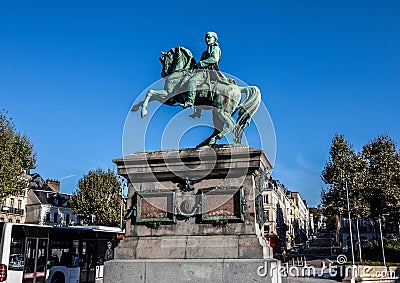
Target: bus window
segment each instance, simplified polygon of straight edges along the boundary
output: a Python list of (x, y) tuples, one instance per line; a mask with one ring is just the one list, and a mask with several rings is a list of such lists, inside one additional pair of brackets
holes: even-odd
[(26, 246), (25, 261), (23, 282), (26, 283), (36, 282), (37, 283), (44, 283), (46, 278), (46, 265), (47, 257), (46, 259), (47, 245), (47, 239), (27, 238), (26, 242)]
[(101, 264), (105, 262), (105, 261), (112, 260), (114, 257), (114, 249), (117, 244), (118, 243), (113, 243), (116, 241), (106, 240), (99, 240), (97, 244), (98, 245), (97, 254), (97, 264)]
[(68, 258), (67, 254), (69, 253), (70, 245), (70, 241), (54, 240), (52, 241), (51, 242), (51, 247), (49, 255), (50, 265), (51, 266), (56, 266), (61, 265), (69, 267), (71, 259)]
[(9, 268), (11, 270), (23, 270), (24, 263), (23, 252), (23, 239), (21, 238), (12, 238), (11, 241), (10, 247)]
[(11, 238), (10, 248), (9, 267), (10, 270), (19, 270), (19, 271), (23, 270), (24, 264), (24, 234), (22, 230), (20, 229), (12, 229)]
[(80, 266), (81, 268), (80, 281), (81, 283), (85, 283), (94, 282), (95, 281), (96, 253), (97, 253), (96, 246), (96, 241), (91, 240), (89, 241), (84, 240), (83, 242), (82, 240), (82, 261)]
[(39, 239), (38, 247), (38, 251), (37, 258), (38, 256), (37, 265), (37, 272), (44, 272), (47, 260), (47, 255), (46, 257), (47, 249), (47, 239)]
[(75, 240), (73, 241), (73, 245), (72, 262), (72, 268), (79, 267), (79, 240)]
[(24, 273), (24, 282), (28, 283), (29, 282), (33, 282), (35, 266), (36, 245), (36, 239), (27, 239), (26, 244), (25, 262)]

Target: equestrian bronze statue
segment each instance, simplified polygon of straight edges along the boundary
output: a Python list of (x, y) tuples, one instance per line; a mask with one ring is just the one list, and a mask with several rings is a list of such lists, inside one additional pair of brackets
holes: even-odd
[[(203, 53), (200, 61), (196, 62), (190, 50), (180, 46), (171, 49), (167, 52), (162, 52), (160, 59), (162, 66), (161, 76), (165, 79), (164, 90), (149, 90), (144, 100), (136, 104), (132, 107), (131, 111), (138, 111), (141, 105), (141, 115), (143, 119), (146, 116), (148, 103), (155, 100), (170, 106), (179, 106), (184, 108), (195, 107), (196, 111), (191, 117), (200, 117), (200, 110), (211, 110), (214, 124), (214, 132), (196, 147), (214, 144), (230, 132), (233, 131), (234, 139), (234, 143), (241, 143), (242, 136), (245, 126), (249, 124), (253, 115), (254, 115), (259, 107), (261, 100), (261, 94), (258, 88), (254, 86), (240, 87), (233, 80), (226, 77), (219, 71), (218, 66), (220, 55), (220, 50), (216, 42), (217, 36), (214, 32), (210, 32), (206, 34), (207, 50)], [(233, 115), (239, 110), (237, 120), (233, 120)], [(242, 102), (242, 94), (246, 95)]]

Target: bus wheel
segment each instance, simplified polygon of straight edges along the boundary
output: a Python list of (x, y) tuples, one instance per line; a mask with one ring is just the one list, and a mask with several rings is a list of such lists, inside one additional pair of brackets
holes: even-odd
[(59, 272), (57, 272), (52, 278), (51, 283), (65, 283), (65, 279), (63, 274)]

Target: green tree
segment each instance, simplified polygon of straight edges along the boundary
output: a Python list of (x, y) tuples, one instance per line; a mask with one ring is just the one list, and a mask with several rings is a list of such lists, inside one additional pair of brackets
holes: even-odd
[[(74, 213), (86, 224), (113, 226), (119, 226), (121, 211), (120, 213), (122, 199), (121, 190), (121, 185), (122, 185), (114, 171), (110, 169), (106, 170), (99, 169), (95, 170), (91, 170), (78, 181), (78, 190), (73, 193), (70, 202), (71, 207)], [(125, 207), (123, 204), (123, 215), (125, 212)]]
[(334, 216), (329, 216), (328, 218), (327, 216), (326, 223), (326, 229), (330, 231), (335, 231), (337, 228), (337, 218)]
[(7, 117), (7, 112), (3, 111), (0, 111), (0, 200), (12, 195), (19, 195), (23, 189), (27, 188), (29, 180), (28, 174), (30, 169), (35, 168), (36, 160), (36, 153), (34, 152), (33, 145), (27, 136), (16, 131), (16, 130), (11, 118)]
[(400, 157), (395, 142), (386, 135), (382, 135), (367, 143), (363, 148), (362, 155), (368, 165), (367, 168), (367, 176), (364, 183), (365, 190), (364, 192), (364, 196), (369, 206), (369, 218), (375, 219), (384, 215), (386, 216), (387, 220), (398, 223), (400, 215)]
[(326, 164), (322, 173), (322, 179), (328, 186), (328, 188), (323, 190), (321, 196), (325, 212), (325, 215), (330, 216), (336, 215), (347, 209), (346, 184), (349, 192), (349, 198), (352, 208), (356, 207), (360, 213), (364, 214), (367, 208), (363, 201), (363, 181), (365, 177), (366, 169), (366, 163), (360, 154), (356, 153), (352, 146), (346, 141), (343, 135), (336, 134), (332, 142), (332, 145), (330, 151), (330, 159), (327, 164)]

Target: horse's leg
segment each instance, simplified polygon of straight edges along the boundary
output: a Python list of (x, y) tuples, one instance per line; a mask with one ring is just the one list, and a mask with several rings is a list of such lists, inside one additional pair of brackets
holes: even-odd
[[(196, 147), (202, 147), (200, 146), (215, 144), (217, 140), (221, 139), (222, 138), (231, 131), (233, 130), (235, 123), (232, 117), (226, 112), (220, 109), (213, 111), (214, 132), (206, 139), (200, 144)], [(226, 127), (224, 130), (223, 127), (226, 123)]]
[(167, 96), (167, 92), (164, 90), (149, 90), (147, 93), (146, 97), (141, 104), (142, 106), (141, 117), (144, 118), (147, 114), (147, 107), (149, 102), (152, 101), (157, 100), (161, 102), (165, 101), (165, 99)]
[(209, 143), (214, 142), (214, 144), (217, 140), (221, 139), (234, 129), (235, 125), (235, 121), (232, 117), (232, 114), (237, 107), (240, 100), (241, 95), (240, 91), (234, 89), (226, 92), (221, 92), (218, 98), (218, 102), (219, 106), (217, 111), (215, 112), (217, 119), (214, 119), (214, 124), (217, 129), (218, 124), (215, 124), (215, 121), (217, 120), (221, 121), (222, 125), (226, 124), (225, 130), (221, 127), (218, 129), (221, 131), (214, 136)]
[(144, 101), (145, 100), (141, 101), (136, 104), (132, 106), (131, 111), (134, 112), (138, 111), (141, 105), (142, 106)]
[[(197, 148), (200, 147), (211, 144), (215, 144), (215, 136), (217, 135), (223, 130), (224, 122), (225, 121), (221, 120), (217, 112), (219, 111), (215, 109), (213, 109), (212, 112), (212, 114), (214, 129), (213, 133), (201, 143), (198, 146), (197, 144)], [(211, 143), (210, 142), (212, 140), (214, 141)]]
[(221, 121), (226, 125), (225, 129), (224, 129), (217, 134), (211, 141), (212, 142), (214, 138), (214, 144), (217, 140), (221, 139), (234, 129), (235, 123), (235, 122), (230, 114), (225, 111), (221, 109), (220, 108), (217, 112), (217, 114)]

